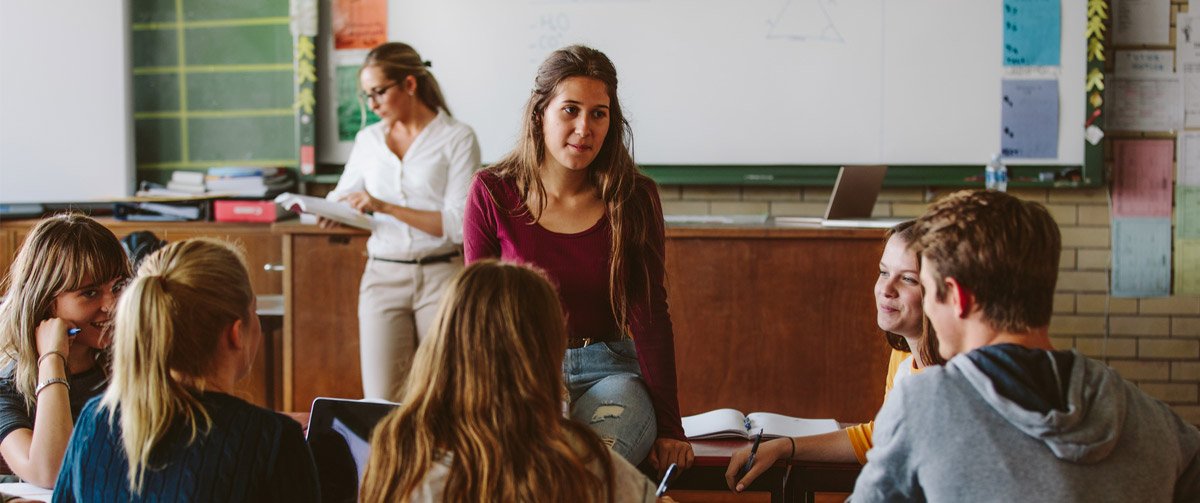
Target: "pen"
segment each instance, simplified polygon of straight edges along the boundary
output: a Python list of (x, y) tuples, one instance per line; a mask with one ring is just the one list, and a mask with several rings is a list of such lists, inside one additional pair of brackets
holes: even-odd
[(81, 332), (83, 330), (79, 328), (69, 328), (67, 331), (68, 336), (74, 336)]
[(739, 479), (747, 473), (751, 468), (755, 461), (756, 453), (761, 441), (763, 433), (763, 429), (760, 429), (759, 433), (757, 433), (748, 458), (746, 462), (740, 471), (739, 475)]
[(668, 486), (670, 480), (677, 468), (677, 464), (673, 463), (668, 467), (665, 473), (662, 480), (657, 488), (655, 496), (658, 497), (662, 497), (666, 493)]

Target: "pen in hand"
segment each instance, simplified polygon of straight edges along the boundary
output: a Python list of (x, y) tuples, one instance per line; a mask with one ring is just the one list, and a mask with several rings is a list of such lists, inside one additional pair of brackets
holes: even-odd
[(81, 332), (83, 330), (79, 328), (69, 328), (67, 331), (68, 336), (74, 336)]
[(656, 491), (655, 496), (658, 497), (662, 497), (667, 491), (670, 480), (677, 468), (677, 464), (672, 463), (667, 469)]
[(739, 472), (738, 477), (740, 479), (746, 475), (753, 465), (756, 457), (757, 450), (761, 442), (763, 433), (763, 429), (759, 429), (761, 430), (756, 434), (755, 439), (746, 462)]

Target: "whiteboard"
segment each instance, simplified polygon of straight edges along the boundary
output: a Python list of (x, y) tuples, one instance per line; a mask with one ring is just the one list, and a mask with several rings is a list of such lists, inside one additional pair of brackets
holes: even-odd
[[(652, 165), (835, 165), (840, 164), (981, 165), (1000, 149), (1001, 79), (1015, 76), (1003, 66), (1003, 13), (1000, 1), (886, 0), (389, 0), (389, 38), (410, 43), (430, 61), (454, 115), (474, 128), (480, 139), (484, 162), (495, 161), (513, 147), (537, 65), (554, 49), (574, 43), (590, 45), (607, 53), (618, 68), (620, 97), (634, 132), (636, 161)], [(1085, 0), (1062, 0), (1061, 67), (1040, 67), (1015, 77), (1058, 78), (1060, 104), (1057, 158), (1016, 160), (1011, 163), (1082, 165), (1084, 152)], [(325, 162), (344, 162), (348, 144), (323, 143)]]
[(0, 203), (52, 203), (105, 201), (130, 195), (133, 188), (133, 153), (129, 10), (127, 0), (0, 0)]

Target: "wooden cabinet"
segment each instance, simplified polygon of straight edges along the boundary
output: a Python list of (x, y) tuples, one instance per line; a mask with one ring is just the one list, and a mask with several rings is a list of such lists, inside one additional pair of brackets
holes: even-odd
[(810, 418), (835, 418), (841, 421), (866, 421), (872, 419), (882, 402), (889, 349), (875, 321), (873, 289), (883, 242), (881, 230), (792, 229), (770, 227), (731, 229), (669, 228), (667, 232), (668, 299), (674, 327), (681, 413), (688, 415), (726, 406), (746, 412), (765, 411)]
[(313, 399), (319, 396), (353, 398), (362, 398), (357, 311), (358, 287), (367, 258), (365, 246), (369, 233), (348, 229), (323, 230), (312, 226), (287, 223), (275, 227), (283, 238), (285, 273), (285, 307), (283, 356), (283, 411), (308, 411)]
[[(673, 228), (667, 230), (668, 299), (675, 329), (680, 405), (685, 415), (721, 407), (734, 407), (746, 412), (769, 411), (805, 417), (830, 417), (845, 421), (865, 421), (873, 417), (882, 400), (888, 349), (875, 323), (873, 289), (882, 242), (882, 230), (858, 230), (755, 228)], [(357, 288), (365, 261), (366, 232), (350, 230), (327, 231), (294, 224), (277, 224), (275, 228), (284, 238), (286, 315), (284, 333), (284, 410), (306, 410), (315, 396), (362, 397), (357, 322)]]

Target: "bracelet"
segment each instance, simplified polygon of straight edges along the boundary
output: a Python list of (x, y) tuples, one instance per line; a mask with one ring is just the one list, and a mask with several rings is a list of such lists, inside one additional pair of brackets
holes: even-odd
[(795, 448), (795, 442), (794, 438), (789, 436), (788, 438), (791, 442), (791, 453), (788, 458), (788, 461), (792, 461), (794, 460)]
[(39, 368), (44, 359), (50, 356), (57, 356), (62, 359), (65, 370), (67, 367), (67, 360), (65, 356), (61, 352), (55, 351), (50, 351), (38, 357), (37, 364)]
[(70, 390), (70, 384), (66, 379), (58, 377), (49, 378), (38, 385), (35, 391), (35, 397), (39, 395), (46, 388), (51, 385), (60, 383), (67, 387), (68, 393)]

